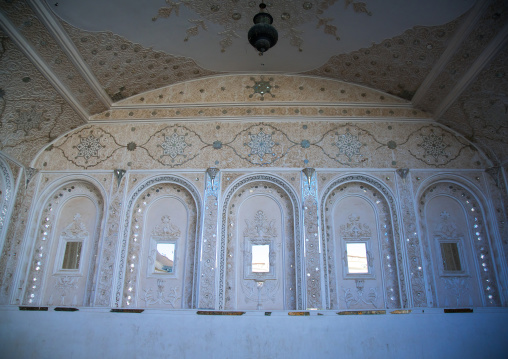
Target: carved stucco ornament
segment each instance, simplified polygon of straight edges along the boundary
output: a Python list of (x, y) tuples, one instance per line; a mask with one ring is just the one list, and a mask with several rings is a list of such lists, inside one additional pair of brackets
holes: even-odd
[[(190, 37), (199, 35), (199, 30), (208, 31), (207, 23), (217, 24), (223, 26), (225, 30), (216, 33), (222, 37), (219, 42), (222, 52), (232, 45), (235, 38), (239, 38), (239, 33), (245, 33), (252, 25), (251, 20), (259, 3), (254, 1), (230, 1), (216, 2), (183, 0), (179, 1), (165, 0), (166, 6), (159, 8), (156, 15), (152, 17), (152, 22), (161, 19), (167, 19), (173, 16), (180, 16), (181, 5), (196, 13), (196, 17), (188, 20), (193, 26), (187, 29), (184, 41), (188, 41)], [(325, 34), (333, 36), (336, 40), (340, 40), (337, 27), (331, 23), (336, 19), (321, 17), (325, 11), (340, 0), (294, 2), (294, 0), (279, 0), (275, 2), (266, 2), (267, 11), (278, 21), (276, 27), (282, 33), (286, 34), (290, 44), (299, 48), (299, 51), (303, 51), (303, 31), (297, 30), (301, 25), (315, 21), (317, 29), (321, 29)], [(345, 11), (351, 6), (355, 13), (372, 16), (372, 12), (368, 10), (366, 2), (351, 0), (344, 0)]]
[(28, 186), (28, 185), (30, 182), (35, 176), (39, 171), (40, 170), (31, 167), (27, 167), (25, 171), (25, 190)]
[(406, 178), (409, 173), (409, 168), (401, 168), (396, 170), (397, 173), (400, 177), (405, 184), (405, 182)]
[(312, 183), (312, 178), (315, 172), (315, 169), (313, 168), (304, 168), (302, 171), (306, 177), (307, 181), (307, 183), (309, 190), (310, 190)]
[(260, 94), (260, 100), (264, 101), (264, 94), (268, 94), (272, 96), (272, 98), (276, 96), (271, 92), (274, 87), (276, 89), (280, 87), (277, 85), (273, 85), (272, 82), (275, 78), (271, 77), (267, 80), (266, 81), (262, 75), (259, 81), (252, 77), (249, 79), (255, 82), (253, 86), (246, 86), (247, 89), (253, 89), (253, 93), (249, 95), (249, 98), (254, 98), (252, 97), (256, 94)]
[(161, 223), (155, 226), (152, 231), (152, 235), (158, 239), (177, 239), (181, 236), (181, 231), (175, 224), (171, 223), (171, 219), (169, 215), (165, 215), (161, 217)]
[(114, 172), (115, 177), (117, 181), (117, 185), (119, 188), (122, 179), (126, 172), (126, 170), (120, 169), (115, 169)]
[(213, 168), (208, 168), (206, 171), (208, 175), (209, 176), (211, 181), (211, 185), (214, 186), (215, 184), (215, 179), (220, 170), (221, 169), (217, 168), (211, 167)]
[(371, 231), (370, 227), (366, 224), (360, 222), (360, 216), (353, 213), (348, 216), (349, 222), (340, 226), (340, 233), (342, 237), (350, 239), (354, 239), (358, 240), (368, 238), (370, 239), (371, 235)]

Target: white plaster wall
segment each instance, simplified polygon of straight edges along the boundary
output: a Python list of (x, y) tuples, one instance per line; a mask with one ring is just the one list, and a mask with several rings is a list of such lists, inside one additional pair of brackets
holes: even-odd
[(78, 312), (37, 312), (20, 311), (15, 307), (0, 308), (0, 357), (7, 359), (14, 358), (147, 358), (153, 357), (170, 358), (389, 358), (506, 358), (508, 353), (508, 325), (508, 309), (475, 309), (475, 313), (453, 313), (443, 314), (442, 310), (425, 309), (425, 313), (339, 316), (333, 311), (312, 312), (308, 317), (287, 316), (287, 312), (275, 312), (266, 317), (263, 312), (248, 312), (242, 316), (198, 316), (194, 310), (169, 311), (146, 311), (140, 314), (126, 313), (111, 313), (107, 310), (82, 309)]

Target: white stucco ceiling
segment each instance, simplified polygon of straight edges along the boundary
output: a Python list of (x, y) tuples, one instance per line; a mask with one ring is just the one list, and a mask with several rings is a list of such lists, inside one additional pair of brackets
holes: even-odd
[[(355, 8), (354, 4), (364, 4), (347, 0), (323, 1), (267, 0), (268, 10), (274, 17), (274, 26), (279, 30), (279, 43), (262, 57), (247, 42), (247, 32), (252, 23), (252, 18), (258, 11), (259, 2), (250, 0), (211, 1), (129, 0), (47, 0), (48, 4), (62, 19), (79, 28), (91, 31), (110, 31), (142, 45), (174, 55), (190, 57), (203, 67), (210, 70), (228, 72), (251, 72), (255, 71), (291, 73), (311, 70), (323, 64), (332, 56), (360, 49), (393, 37), (415, 26), (429, 26), (443, 24), (456, 18), (468, 10), (475, 0), (403, 0), (365, 1), (366, 8)], [(232, 36), (230, 46), (221, 47), (227, 29)], [(166, 11), (169, 16), (156, 18), (161, 8), (171, 9)], [(188, 37), (188, 30), (196, 27), (197, 35)], [(235, 13), (241, 14), (240, 20), (232, 20)], [(310, 10), (304, 9), (304, 3), (311, 4)], [(300, 46), (295, 46), (295, 42), (299, 42)], [(284, 13), (286, 20), (281, 19)]]

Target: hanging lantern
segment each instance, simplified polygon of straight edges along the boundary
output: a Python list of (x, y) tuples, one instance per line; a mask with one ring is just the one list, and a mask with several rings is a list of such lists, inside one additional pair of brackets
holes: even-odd
[(278, 33), (276, 29), (271, 25), (273, 22), (273, 17), (269, 14), (264, 11), (267, 6), (263, 3), (259, 4), (260, 12), (254, 16), (253, 21), (255, 25), (251, 27), (248, 33), (248, 39), (250, 44), (257, 49), (260, 55), (261, 55), (272, 47), (277, 43), (278, 37)]

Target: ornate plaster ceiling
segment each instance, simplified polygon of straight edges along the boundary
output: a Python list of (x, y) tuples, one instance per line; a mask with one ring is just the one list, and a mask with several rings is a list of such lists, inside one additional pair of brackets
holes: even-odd
[[(274, 100), (269, 96), (258, 111), (260, 115), (275, 116), (303, 115), (302, 109), (290, 102), (275, 104), (283, 91), (304, 92), (337, 86), (342, 82), (368, 87), (364, 94), (370, 94), (374, 90), (399, 97), (410, 118), (432, 118), (464, 136), (490, 156), (493, 166), (508, 162), (506, 132), (508, 125), (506, 74), (508, 70), (505, 47), (508, 42), (508, 3), (504, 0), (391, 1), (319, 0), (307, 1), (267, 0), (268, 9), (280, 34), (279, 43), (262, 57), (247, 43), (246, 33), (258, 8), (258, 2), (247, 0), (212, 1), (168, 0), (135, 1), (131, 0), (88, 1), (68, 0), (7, 0), (0, 2), (0, 26), (4, 33), (1, 53), (7, 64), (14, 57), (22, 57), (26, 66), (18, 72), (3, 68), (9, 73), (0, 84), (3, 132), (21, 118), (12, 105), (23, 101), (24, 77), (37, 78), (44, 91), (65, 104), (65, 118), (59, 117), (59, 122), (69, 122), (69, 126), (58, 124), (59, 129), (75, 127), (78, 122), (114, 119), (135, 120), (133, 107), (137, 107), (142, 120), (163, 115), (160, 106), (168, 106), (169, 95), (157, 104), (161, 92), (182, 88), (190, 98), (177, 100), (210, 103), (210, 117), (246, 116), (240, 106), (262, 101), (259, 97), (239, 99), (250, 94), (247, 85), (251, 79), (274, 78), (273, 84), (278, 86), (282, 75), (304, 75), (308, 82), (291, 89), (285, 79)], [(44, 126), (29, 129), (29, 134), (43, 141), (31, 149), (31, 153), (62, 133), (54, 130), (46, 137)], [(8, 133), (9, 140), (21, 136), (10, 152), (21, 154), (27, 143), (18, 129), (16, 135)], [(316, 106), (307, 106), (309, 117), (322, 115), (317, 99)], [(217, 98), (223, 104), (240, 104), (219, 112)], [(190, 116), (207, 116), (207, 109), (196, 109), (199, 113)], [(138, 99), (152, 96), (156, 99), (149, 104)], [(228, 82), (238, 74), (242, 76), (239, 83)], [(176, 106), (171, 117), (178, 118)], [(316, 87), (320, 79), (327, 85)], [(341, 96), (333, 99), (340, 106)], [(386, 106), (386, 102), (380, 101), (376, 106)], [(30, 159), (22, 155), (24, 164)], [(193, 111), (186, 102), (186, 111)]]
[(398, 35), (415, 26), (429, 26), (442, 25), (455, 19), (465, 12), (474, 4), (474, 0), (381, 1), (329, 0), (266, 0), (267, 10), (274, 18), (274, 25), (279, 32), (279, 43), (262, 57), (256, 56), (256, 52), (247, 41), (247, 31), (252, 25), (252, 18), (259, 10), (259, 0), (228, 0), (224, 1), (208, 0), (154, 0), (150, 1), (124, 0), (89, 0), (85, 2), (77, 0), (52, 0), (47, 3), (60, 18), (78, 28), (90, 31), (111, 31), (147, 48), (179, 56), (191, 57), (199, 66), (213, 71), (230, 72), (250, 72), (257, 71), (280, 72), (299, 72), (311, 70), (325, 63), (331, 56), (352, 52)]

